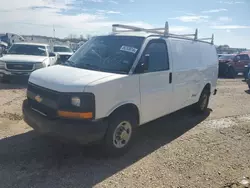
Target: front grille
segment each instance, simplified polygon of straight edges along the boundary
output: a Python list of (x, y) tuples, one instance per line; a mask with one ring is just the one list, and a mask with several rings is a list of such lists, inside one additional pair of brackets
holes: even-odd
[(34, 65), (29, 63), (30, 64), (26, 63), (7, 63), (6, 65), (7, 69), (12, 70), (19, 70), (30, 71), (32, 70)]
[(45, 88), (29, 83), (28, 82), (28, 86), (27, 90), (32, 92), (33, 93), (37, 95), (40, 95), (48, 99), (55, 101), (57, 101), (59, 97), (59, 93), (55, 91)]
[[(34, 97), (30, 96), (30, 99), (28, 95), (28, 100), (31, 107), (40, 112), (44, 114), (50, 118), (54, 118), (57, 117), (57, 108), (56, 104), (59, 98), (59, 93), (55, 91), (54, 91), (34, 85), (30, 83), (28, 83), (28, 87), (27, 90), (35, 96), (39, 95), (39, 96), (43, 98), (43, 102), (42, 100), (40, 103), (35, 100)], [(49, 104), (48, 101), (51, 101)]]

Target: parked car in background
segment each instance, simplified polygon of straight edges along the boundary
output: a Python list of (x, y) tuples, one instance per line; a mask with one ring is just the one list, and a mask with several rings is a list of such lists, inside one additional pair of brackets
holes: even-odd
[(219, 58), (218, 57), (219, 63), (219, 77), (234, 77), (235, 73), (233, 69), (233, 67), (231, 67), (232, 63), (233, 62), (236, 55), (237, 54), (221, 54)]
[[(27, 99), (23, 103), (23, 109), (24, 121), (38, 132), (77, 141), (83, 144), (88, 144), (99, 141), (107, 154), (116, 155), (122, 154), (129, 149), (134, 140), (137, 127), (190, 105), (194, 106), (195, 112), (202, 113), (206, 112), (211, 94), (216, 94), (216, 86), (218, 75), (218, 58), (215, 46), (213, 44), (213, 36), (211, 43), (198, 40), (196, 35), (194, 40), (174, 35), (166, 36), (167, 30), (161, 35), (153, 35), (147, 34), (143, 36), (135, 34), (133, 35), (117, 34), (93, 37), (89, 40), (71, 56), (64, 66), (58, 65), (33, 72), (29, 78), (29, 82), (27, 90)], [(138, 30), (140, 29), (131, 26), (121, 26)]]
[(54, 45), (53, 48), (53, 52), (56, 53), (57, 57), (57, 64), (62, 64), (68, 60), (72, 55), (74, 53), (72, 49), (67, 46), (59, 45)]
[(218, 58), (222, 56), (224, 54), (218, 54)]
[(219, 75), (228, 77), (229, 78), (234, 78), (240, 73), (244, 73), (246, 69), (245, 67), (250, 63), (249, 52), (241, 52), (243, 53), (235, 54), (229, 54), (223, 55), (219, 57)]
[(56, 63), (56, 56), (54, 52), (49, 51), (49, 45), (45, 44), (33, 43), (16, 43), (12, 45), (4, 56), (0, 58), (0, 77), (3, 82), (9, 81), (10, 77), (24, 76), (28, 77), (32, 71), (33, 72), (35, 70), (53, 65)]
[(0, 41), (0, 57), (4, 56), (2, 55), (5, 54), (8, 47), (8, 44), (4, 42)]
[(238, 54), (237, 54), (234, 59), (233, 64), (234, 70), (235, 68), (236, 73), (243, 73), (245, 69), (245, 66), (248, 66), (250, 63), (250, 52), (243, 52)]
[(243, 73), (244, 79), (246, 82), (249, 78), (248, 74), (249, 76), (250, 64), (246, 65), (245, 64), (244, 71), (244, 75)]

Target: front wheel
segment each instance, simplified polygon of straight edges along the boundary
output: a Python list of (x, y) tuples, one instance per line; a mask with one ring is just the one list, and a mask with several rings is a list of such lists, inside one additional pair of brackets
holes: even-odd
[(109, 119), (109, 127), (106, 134), (104, 141), (104, 151), (106, 155), (111, 156), (119, 156), (125, 154), (129, 149), (132, 145), (134, 140), (135, 132), (137, 124), (136, 118), (131, 114), (127, 112), (122, 112), (124, 113), (116, 113), (112, 115)]
[(200, 113), (204, 113), (207, 109), (209, 103), (210, 93), (209, 89), (204, 89), (201, 94), (199, 100), (194, 106), (196, 112)]

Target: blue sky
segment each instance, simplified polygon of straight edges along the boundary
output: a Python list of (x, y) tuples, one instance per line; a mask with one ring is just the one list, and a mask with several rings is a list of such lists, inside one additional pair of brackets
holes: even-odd
[(233, 47), (243, 47), (250, 48), (250, 0), (177, 0), (173, 1), (167, 0), (78, 0), (22, 0), (2, 1), (0, 9), (0, 17), (5, 18), (0, 20), (0, 32), (14, 32), (20, 34), (35, 34), (53, 36), (53, 24), (56, 31), (55, 33), (57, 37), (65, 37), (70, 34), (83, 35), (89, 34), (94, 35), (103, 34), (111, 32), (111, 24), (118, 23), (129, 24), (148, 28), (153, 27), (160, 27), (164, 26), (165, 20), (169, 22), (171, 32), (178, 33), (187, 33), (194, 32), (195, 28), (199, 28), (199, 37), (208, 37), (215, 33), (215, 44), (228, 44)]

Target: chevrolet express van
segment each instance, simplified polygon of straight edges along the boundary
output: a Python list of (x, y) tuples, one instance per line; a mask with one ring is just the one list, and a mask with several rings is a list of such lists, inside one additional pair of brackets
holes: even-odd
[[(131, 29), (132, 34), (114, 30), (114, 34), (102, 36), (93, 37), (74, 53), (64, 65), (57, 65), (34, 71), (30, 76), (27, 91), (27, 98), (23, 103), (23, 111), (24, 119), (34, 130), (44, 134), (66, 139), (77, 141), (82, 144), (88, 144), (98, 142), (102, 144), (105, 152), (112, 155), (121, 155), (129, 149), (136, 135), (136, 128), (146, 123), (171, 113), (188, 106), (193, 105), (197, 112), (204, 112), (207, 108), (211, 94), (215, 94), (218, 71), (218, 56), (213, 42), (206, 42), (198, 39), (196, 33), (193, 38), (168, 33), (166, 27), (163, 34), (159, 31), (121, 25), (113, 25), (113, 27)], [(141, 35), (138, 31), (146, 32), (151, 34)]]

